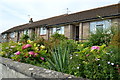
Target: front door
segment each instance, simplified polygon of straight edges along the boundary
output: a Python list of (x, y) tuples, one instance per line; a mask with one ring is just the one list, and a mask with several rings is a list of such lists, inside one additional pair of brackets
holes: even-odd
[(79, 26), (76, 26), (76, 31), (74, 32), (76, 32), (75, 36), (75, 40), (78, 41), (79, 41)]

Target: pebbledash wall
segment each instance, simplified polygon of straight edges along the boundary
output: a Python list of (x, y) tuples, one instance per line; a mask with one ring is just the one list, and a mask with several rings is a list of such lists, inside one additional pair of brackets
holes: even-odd
[(30, 19), (29, 23), (24, 24), (22, 25), (16, 26), (6, 31), (2, 32), (2, 38), (4, 42), (12, 40), (15, 41), (19, 41), (22, 35), (27, 31), (29, 36), (30, 36), (31, 38), (32, 34), (36, 34), (39, 37), (43, 37), (45, 39), (49, 39), (52, 34), (54, 34), (54, 32), (60, 32), (58, 33), (63, 34), (70, 39), (79, 40), (84, 40), (88, 38), (90, 34), (90, 32), (95, 32), (97, 27), (101, 28), (105, 28), (119, 23), (120, 26), (120, 3), (116, 4), (106, 6), (93, 9), (88, 10), (75, 13), (70, 14), (66, 14), (49, 18), (33, 22), (33, 21), (34, 20)]
[(41, 67), (39, 67), (32, 65), (18, 62), (14, 61), (11, 60), (11, 59), (0, 57), (0, 79), (3, 79), (4, 80), (4, 78), (10, 78), (8, 79), (13, 78), (29, 78), (29, 80), (35, 80), (37, 78), (58, 78), (56, 79), (60, 78), (58, 79), (62, 78), (60, 79), (72, 78), (76, 78), (80, 80), (87, 80), (89, 79), (80, 78), (80, 77), (78, 78), (72, 75), (67, 74), (51, 70), (46, 69)]

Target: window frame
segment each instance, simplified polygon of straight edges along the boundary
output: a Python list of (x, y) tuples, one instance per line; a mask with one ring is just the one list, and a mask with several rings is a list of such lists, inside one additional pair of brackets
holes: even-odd
[(47, 33), (47, 29), (44, 27), (42, 27), (38, 30), (40, 30), (39, 34), (42, 35), (46, 35)]
[(107, 19), (109, 20), (104, 20), (98, 21), (90, 22), (90, 31), (89, 29), (90, 33), (94, 33), (95, 34), (97, 30), (98, 27), (99, 29), (101, 25), (102, 28), (101, 28), (103, 32), (105, 28), (106, 29), (110, 27), (111, 25), (111, 19)]
[[(64, 34), (64, 26), (62, 26), (58, 27), (52, 28), (52, 34), (55, 34), (56, 32), (60, 34)], [(62, 30), (63, 30), (63, 31), (62, 32)]]

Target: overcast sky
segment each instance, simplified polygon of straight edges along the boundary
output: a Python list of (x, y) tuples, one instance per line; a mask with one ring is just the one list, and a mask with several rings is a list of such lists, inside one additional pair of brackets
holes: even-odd
[(29, 21), (29, 16), (28, 16), (29, 14), (31, 18), (32, 17), (34, 21), (35, 21), (51, 17), (67, 13), (67, 8), (69, 9), (69, 13), (73, 13), (81, 11), (90, 9), (100, 7), (109, 5), (118, 3), (120, 0), (0, 0), (0, 33), (9, 29), (16, 26), (30, 22)]

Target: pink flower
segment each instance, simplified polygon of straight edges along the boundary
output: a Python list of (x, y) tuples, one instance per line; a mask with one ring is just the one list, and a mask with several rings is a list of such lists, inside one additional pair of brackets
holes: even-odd
[(15, 53), (15, 55), (19, 55), (20, 53), (20, 51), (19, 51)]
[(41, 60), (44, 60), (44, 57), (40, 57)]
[(23, 46), (22, 45), (22, 49), (25, 49), (29, 47), (33, 47), (29, 44), (27, 44)]
[(92, 46), (91, 49), (94, 50), (94, 49), (99, 50), (101, 48), (97, 46)]
[(26, 46), (25, 44), (23, 47), (22, 45), (22, 49), (26, 49), (25, 45)]
[(88, 56), (89, 56), (89, 54), (85, 55)]
[(11, 48), (15, 48), (15, 46), (11, 46)]
[(29, 52), (30, 55), (34, 55), (35, 53), (32, 51)]
[(26, 46), (26, 48), (31, 47), (32, 47), (30, 44), (26, 44), (25, 48)]
[(34, 56), (35, 57), (39, 54), (37, 53), (35, 53)]
[(34, 54), (35, 56), (39, 54), (37, 53)]

